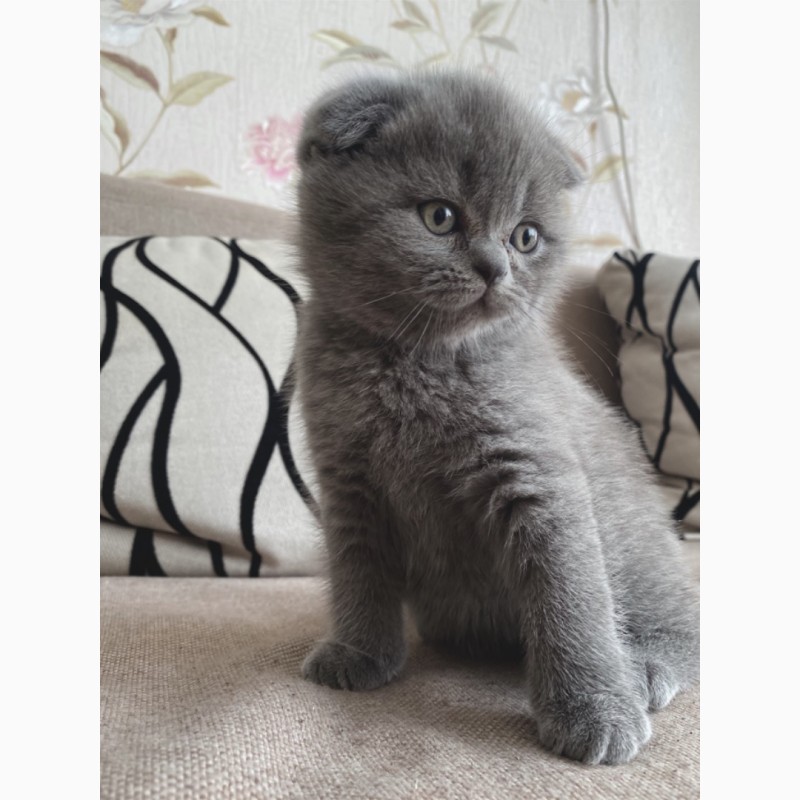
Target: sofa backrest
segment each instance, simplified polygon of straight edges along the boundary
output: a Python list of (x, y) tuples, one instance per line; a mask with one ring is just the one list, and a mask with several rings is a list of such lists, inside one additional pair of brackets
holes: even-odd
[[(124, 236), (159, 235), (168, 236), (191, 235), (210, 235), (251, 239), (288, 239), (291, 234), (294, 217), (285, 211), (200, 192), (163, 186), (153, 183), (106, 175), (100, 175), (100, 234)], [(619, 403), (619, 391), (616, 379), (616, 355), (618, 348), (615, 324), (609, 315), (595, 286), (596, 269), (572, 264), (569, 268), (570, 289), (566, 294), (558, 315), (558, 325), (564, 344), (581, 372), (614, 403)]]

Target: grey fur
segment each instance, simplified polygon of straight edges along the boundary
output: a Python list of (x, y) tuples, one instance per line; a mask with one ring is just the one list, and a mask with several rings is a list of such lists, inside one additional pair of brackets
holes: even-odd
[[(560, 273), (567, 235), (562, 192), (577, 181), (566, 152), (536, 117), (489, 79), (440, 72), (396, 79), (362, 78), (324, 96), (307, 115), (299, 151), (300, 251), (312, 292), (302, 312), (298, 348), (298, 379), (320, 491), (322, 519), (329, 559), (333, 630), (302, 665), (306, 678), (336, 688), (371, 689), (392, 680), (405, 664), (401, 606), (407, 604), (423, 637), (479, 654), (525, 652), (531, 704), (542, 744), (558, 753), (590, 763), (622, 763), (632, 758), (652, 733), (646, 710), (662, 708), (698, 675), (697, 600), (681, 559), (677, 537), (634, 433), (621, 416), (575, 375), (550, 334), (550, 317), (561, 289)], [(463, 227), (451, 234), (436, 237), (421, 222), (419, 204), (441, 198), (457, 207)], [(520, 221), (536, 222), (542, 237), (538, 248), (525, 256), (507, 243)], [(486, 264), (499, 279), (486, 288)]]

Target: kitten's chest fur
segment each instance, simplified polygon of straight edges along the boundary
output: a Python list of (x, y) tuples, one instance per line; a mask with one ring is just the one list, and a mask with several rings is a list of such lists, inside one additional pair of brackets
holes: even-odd
[(464, 449), (491, 422), (486, 416), (490, 406), (487, 388), (488, 377), (478, 369), (455, 358), (410, 358), (381, 349), (365, 350), (351, 352), (337, 364), (319, 363), (313, 379), (315, 386), (308, 387), (311, 395), (325, 398), (326, 406), (319, 408), (325, 430), (336, 428), (343, 444), (356, 448), (369, 463), (369, 471), (375, 481), (383, 484), (392, 483), (407, 469), (415, 469), (419, 476), (431, 477), (440, 468), (446, 470), (454, 445)]
[(465, 432), (478, 430), (485, 420), (486, 378), (475, 366), (460, 358), (408, 358), (391, 356), (382, 358), (382, 364), (377, 366), (372, 399), (376, 431), (398, 446), (404, 444), (409, 448), (410, 454), (426, 452), (432, 457), (441, 445), (460, 439)]
[[(388, 346), (365, 347), (354, 341), (334, 341), (327, 335), (303, 337), (306, 349), (300, 360), (308, 374), (300, 374), (304, 404), (314, 411), (307, 416), (318, 468), (324, 470), (344, 465), (357, 472), (384, 498), (393, 514), (417, 527), (453, 511), (463, 479), (478, 468), (503, 441), (522, 433), (529, 440), (559, 425), (559, 420), (547, 420), (548, 396), (553, 387), (531, 391), (529, 380), (521, 381), (519, 376), (536, 368), (530, 361), (532, 351), (505, 342), (485, 347), (478, 356), (473, 352), (432, 352), (410, 355)], [(558, 383), (558, 375), (550, 375), (550, 383)]]

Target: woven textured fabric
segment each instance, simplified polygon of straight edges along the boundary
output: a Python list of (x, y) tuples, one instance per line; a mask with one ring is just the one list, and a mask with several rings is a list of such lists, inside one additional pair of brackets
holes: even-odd
[(639, 427), (644, 447), (661, 476), (662, 487), (673, 508), (673, 516), (693, 528), (700, 528), (700, 277), (699, 260), (683, 259), (661, 253), (616, 252), (603, 266), (597, 276), (597, 285), (609, 311), (620, 328), (619, 372), (622, 402), (629, 416)]
[[(404, 798), (502, 799), (528, 797), (540, 800), (680, 800), (699, 797), (699, 690), (681, 693), (666, 710), (652, 716), (654, 737), (633, 763), (618, 767), (587, 767), (550, 754), (539, 748), (528, 708), (521, 665), (473, 663), (438, 651), (410, 635), (410, 659), (401, 678), (380, 690), (363, 693), (339, 692), (305, 682), (299, 677), (300, 664), (314, 640), (325, 635), (326, 613), (323, 582), (316, 578), (275, 578), (267, 581), (117, 577), (101, 579), (101, 797), (105, 800), (201, 800), (267, 798), (330, 798), (384, 800)], [(698, 542), (683, 543), (696, 561)]]

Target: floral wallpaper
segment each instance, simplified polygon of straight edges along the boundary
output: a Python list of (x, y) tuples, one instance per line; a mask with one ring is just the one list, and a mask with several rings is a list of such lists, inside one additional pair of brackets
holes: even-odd
[(161, 106), (136, 146), (132, 146), (131, 132), (125, 119), (111, 104), (104, 88), (100, 88), (101, 108), (101, 131), (116, 152), (118, 164), (113, 174), (154, 181), (175, 186), (199, 188), (217, 185), (204, 174), (187, 168), (168, 173), (151, 170), (128, 171), (146, 146), (169, 109), (177, 105), (190, 107), (198, 104), (213, 92), (232, 80), (231, 76), (211, 71), (192, 72), (176, 79), (174, 65), (179, 29), (201, 17), (218, 26), (230, 27), (224, 16), (212, 7), (184, 0), (101, 0), (101, 43), (121, 48), (129, 48), (136, 44), (150, 31), (157, 35), (164, 48), (166, 59), (166, 74), (159, 79), (149, 66), (121, 53), (100, 49), (101, 66), (134, 87), (155, 93)]
[(439, 64), (462, 65), (493, 73), (514, 87), (553, 121), (588, 180), (573, 198), (578, 223), (578, 257), (597, 264), (611, 247), (640, 246), (693, 256), (699, 252), (699, 9), (696, 0), (516, 0), (504, 2), (449, 0), (218, 0), (212, 5), (190, 0), (101, 0), (101, 165), (104, 172), (198, 190), (216, 191), (240, 199), (292, 209), (295, 172), (294, 151), (304, 109), (316, 95), (354, 72), (432, 67)]

